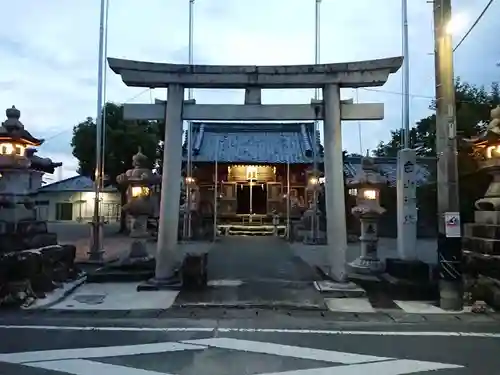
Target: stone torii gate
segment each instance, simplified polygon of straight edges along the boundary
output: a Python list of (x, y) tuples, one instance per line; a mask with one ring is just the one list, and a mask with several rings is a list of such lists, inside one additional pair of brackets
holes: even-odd
[[(390, 74), (398, 71), (402, 64), (402, 57), (382, 59), (345, 63), (285, 66), (242, 66), (196, 65), (157, 63), (108, 58), (109, 67), (120, 76), (127, 87), (168, 88), (167, 101), (154, 104), (125, 104), (124, 115), (126, 119), (165, 120), (165, 140), (158, 240), (156, 262), (156, 280), (160, 282), (173, 276), (173, 260), (177, 242), (182, 150), (183, 120), (252, 121), (297, 121), (324, 120), (324, 159), (326, 208), (330, 270), (331, 276), (342, 282), (345, 278), (346, 251), (347, 247), (343, 173), (341, 120), (379, 120), (384, 118), (384, 104), (354, 104), (350, 101), (341, 101), (339, 88), (353, 88), (383, 86)], [(261, 105), (261, 89), (323, 89), (323, 100), (297, 105)], [(196, 104), (195, 100), (184, 101), (184, 92), (186, 88), (246, 89), (244, 105), (206, 104)]]

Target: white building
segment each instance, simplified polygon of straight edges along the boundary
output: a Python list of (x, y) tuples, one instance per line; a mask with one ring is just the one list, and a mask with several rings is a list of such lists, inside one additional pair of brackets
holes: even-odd
[[(94, 183), (90, 178), (78, 175), (73, 177), (46, 185), (38, 189), (33, 195), (33, 199), (36, 203), (37, 215), (40, 220), (57, 221), (65, 221), (86, 222), (91, 221), (94, 209)], [(107, 221), (120, 221), (120, 193), (116, 188), (110, 187), (106, 187), (101, 194), (101, 215)]]

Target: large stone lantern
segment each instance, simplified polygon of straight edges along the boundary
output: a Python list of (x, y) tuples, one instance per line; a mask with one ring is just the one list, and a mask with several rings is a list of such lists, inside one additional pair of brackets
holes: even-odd
[(151, 186), (159, 183), (161, 177), (155, 174), (147, 167), (148, 161), (147, 157), (140, 150), (133, 158), (133, 167), (117, 177), (117, 183), (127, 190), (127, 202), (122, 208), (130, 219), (130, 237), (135, 239), (131, 248), (140, 248), (145, 251), (145, 239), (150, 236), (147, 230), (147, 226), (148, 218), (152, 216), (155, 210), (154, 201), (151, 196)]
[(494, 308), (500, 307), (500, 266), (500, 105), (491, 110), (491, 120), (485, 131), (477, 137), (465, 140), (472, 145), (479, 169), (491, 175), (492, 180), (483, 198), (478, 199), (475, 203), (474, 223), (468, 223), (464, 225), (464, 237), (462, 243), (464, 254), (465, 273), (488, 286), (489, 299), (482, 295), (473, 299), (488, 299)]
[(352, 207), (352, 212), (355, 217), (359, 218), (361, 225), (361, 234), (360, 238), (361, 246), (361, 256), (349, 264), (350, 270), (356, 273), (369, 274), (384, 272), (384, 264), (378, 257), (377, 252), (378, 238), (377, 223), (379, 218), (386, 210), (380, 206), (379, 199), (381, 187), (387, 184), (387, 179), (381, 175), (378, 169), (371, 158), (366, 157), (362, 159), (362, 168), (347, 185), (349, 189), (356, 192), (356, 206)]

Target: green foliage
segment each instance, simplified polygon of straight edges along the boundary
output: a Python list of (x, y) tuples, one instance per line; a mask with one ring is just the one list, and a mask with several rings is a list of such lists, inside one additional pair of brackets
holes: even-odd
[[(132, 156), (137, 153), (139, 146), (151, 163), (151, 167), (156, 166), (159, 135), (158, 127), (156, 122), (140, 121), (123, 121), (123, 107), (112, 103), (107, 103), (105, 107), (106, 115), (105, 158), (105, 175), (109, 176), (108, 184), (115, 184), (117, 176), (132, 167)], [(73, 149), (73, 156), (79, 160), (79, 174), (94, 178), (96, 159), (96, 125), (92, 118), (88, 118), (74, 127), (71, 145)]]
[[(496, 82), (491, 85), (490, 91), (486, 91), (484, 87), (478, 87), (467, 83), (463, 83), (458, 78), (456, 83), (457, 133), (462, 137), (470, 137), (476, 135), (482, 130), (490, 118), (490, 111), (493, 105), (500, 104), (500, 93), (499, 86)], [(435, 144), (436, 140), (436, 116), (433, 114), (418, 121), (410, 131), (409, 137), (410, 147), (415, 148), (419, 156), (436, 156)], [(391, 139), (387, 142), (380, 142), (373, 154), (376, 156), (386, 156), (395, 157), (402, 144), (402, 130), (398, 129), (391, 132)], [(459, 145), (459, 151), (463, 151), (468, 155), (468, 150)], [(431, 102), (430, 109), (435, 110), (435, 102)], [(467, 163), (467, 157), (462, 162)]]
[[(464, 82), (457, 79), (455, 88), (457, 129), (458, 138), (470, 138), (483, 131), (490, 120), (490, 112), (492, 107), (500, 104), (500, 91), (498, 83), (493, 83), (488, 92), (484, 87), (480, 87)], [(489, 182), (489, 177), (483, 173), (476, 173), (477, 168), (476, 161), (472, 158), (470, 146), (464, 142), (458, 142), (458, 162), (461, 210), (464, 222), (473, 220), (473, 203), (484, 194)], [(418, 121), (410, 131), (410, 147), (416, 149), (418, 156), (436, 157), (436, 116), (433, 114)], [(430, 217), (436, 208), (436, 185), (432, 183), (424, 187), (419, 188), (417, 192), (421, 216)], [(383, 156), (396, 157), (398, 151), (402, 145), (402, 129), (391, 131), (391, 139), (387, 142), (380, 142), (377, 149), (372, 153), (376, 156)], [(435, 111), (436, 105), (434, 100), (429, 107)]]

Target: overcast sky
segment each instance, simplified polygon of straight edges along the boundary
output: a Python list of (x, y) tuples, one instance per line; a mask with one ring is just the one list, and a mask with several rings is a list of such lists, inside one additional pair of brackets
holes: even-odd
[[(96, 115), (97, 60), (100, 0), (3, 0), (0, 33), (0, 110), (14, 105), (21, 110), (23, 124), (34, 135), (48, 140), (38, 153), (64, 163), (64, 177), (74, 176), (77, 163), (71, 156), (70, 140), (72, 127), (87, 117)], [(207, 64), (305, 64), (314, 62), (314, 26), (315, 0), (195, 0), (194, 62)], [(323, 0), (321, 8), (321, 62), (343, 62), (396, 56), (401, 55), (401, 0)], [(110, 0), (108, 48), (108, 56), (159, 62), (188, 62), (188, 0)], [(429, 114), (428, 105), (434, 94), (432, 18), (432, 5), (425, 0), (409, 0), (409, 17), (411, 84), (411, 123)], [(455, 55), (455, 73), (471, 83), (488, 85), (493, 81), (500, 81), (500, 68), (495, 65), (500, 61), (499, 24), (500, 1), (496, 1)], [(362, 149), (374, 149), (380, 140), (388, 140), (390, 131), (401, 126), (401, 73), (392, 76), (383, 88), (358, 91), (359, 102), (383, 102), (385, 106), (385, 120), (361, 123)], [(165, 98), (165, 91), (128, 88), (111, 72), (107, 73), (107, 100), (117, 102), (150, 102), (152, 98)], [(469, 22), (455, 37), (456, 43), (480, 13), (488, 0), (454, 0), (453, 11)], [(204, 90), (194, 92), (198, 103), (242, 103), (244, 94), (237, 90)], [(313, 95), (312, 90), (280, 91), (263, 92), (263, 103), (307, 103)], [(343, 145), (351, 152), (360, 152), (358, 123), (344, 122)], [(357, 96), (353, 90), (344, 90), (342, 94), (345, 98)]]

